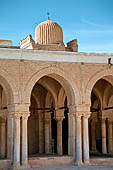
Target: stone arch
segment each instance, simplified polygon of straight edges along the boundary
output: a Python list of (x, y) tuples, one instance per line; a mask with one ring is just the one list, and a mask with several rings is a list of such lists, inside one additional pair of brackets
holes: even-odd
[[(49, 75), (53, 75), (51, 74), (58, 75), (61, 79), (58, 80), (62, 83), (61, 84), (67, 87), (66, 92), (66, 93), (70, 94), (66, 96), (69, 96), (71, 106), (72, 105), (79, 104), (80, 102), (80, 96), (79, 91), (75, 83), (73, 78), (66, 72), (65, 72), (60, 68), (59, 68), (56, 66), (50, 66), (52, 67), (47, 67), (40, 70), (33, 75), (32, 76), (29, 80), (26, 87), (25, 88), (25, 95), (24, 102), (26, 103), (30, 103), (30, 98), (31, 92), (33, 88), (33, 87), (38, 80), (44, 76)], [(75, 98), (77, 99), (75, 104)]]
[(58, 108), (59, 106), (63, 107), (64, 105), (65, 100), (66, 96), (65, 91), (63, 88), (61, 88), (58, 95)]
[(113, 80), (112, 80), (108, 78), (106, 79), (107, 75), (109, 78), (109, 76), (113, 78), (113, 70), (107, 69), (103, 69), (105, 70), (102, 70), (94, 74), (88, 82), (85, 89), (84, 96), (84, 101), (87, 101), (87, 104), (91, 105), (91, 101), (90, 98), (92, 90), (94, 86), (98, 80), (103, 78), (103, 79), (107, 80), (109, 83), (113, 85)]
[(39, 84), (41, 84), (44, 88), (48, 90), (52, 96), (54, 100), (55, 104), (57, 104), (57, 96), (54, 90), (48, 82), (48, 84), (43, 81), (39, 80)]
[(14, 101), (14, 93), (11, 86), (11, 82), (8, 82), (8, 80), (6, 76), (5, 75), (5, 79), (4, 77), (0, 75), (0, 84), (4, 90), (6, 94), (7, 98), (7, 105), (13, 103)]
[(104, 92), (103, 99), (103, 109), (105, 106), (106, 108), (109, 100), (109, 92), (111, 88), (111, 86), (107, 86)]
[(94, 92), (101, 104), (102, 106), (102, 97), (98, 89), (96, 88), (94, 88)]
[(33, 96), (36, 101), (38, 107), (40, 107), (41, 104), (40, 103), (35, 93), (32, 93)]
[(49, 91), (46, 96), (45, 105), (45, 107), (51, 107), (52, 99), (53, 98), (53, 102), (55, 103), (55, 99), (54, 101), (53, 95), (52, 97)]
[(113, 105), (113, 95), (112, 95), (109, 100), (107, 105), (108, 107), (112, 107)]

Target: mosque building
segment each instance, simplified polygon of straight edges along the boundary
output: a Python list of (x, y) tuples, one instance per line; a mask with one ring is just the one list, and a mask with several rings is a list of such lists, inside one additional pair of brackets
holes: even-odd
[[(27, 37), (20, 41), (20, 47), (13, 46), (11, 40), (0, 40), (0, 168), (3, 169), (11, 167), (15, 170), (22, 169), (26, 169), (30, 167), (61, 165), (68, 165), (73, 163), (76, 165), (94, 164), (94, 160), (98, 161), (98, 157), (109, 156), (113, 156), (113, 68), (112, 64), (113, 58), (113, 54), (97, 53), (84, 53), (78, 52), (78, 48), (77, 39), (72, 40), (65, 45), (63, 41), (63, 30), (59, 25), (48, 18), (48, 20), (41, 23), (35, 28), (35, 41), (30, 34)], [(96, 155), (97, 159), (93, 159), (91, 158)]]

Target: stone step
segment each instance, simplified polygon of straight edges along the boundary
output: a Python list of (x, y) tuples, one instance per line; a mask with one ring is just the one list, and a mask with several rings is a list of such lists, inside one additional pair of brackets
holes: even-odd
[(113, 165), (113, 158), (91, 158), (90, 160), (90, 164), (93, 165)]
[(54, 156), (50, 157), (52, 156), (48, 157), (30, 157), (28, 163), (29, 161), (29, 164), (31, 168), (40, 167), (52, 166), (65, 165), (72, 165), (73, 159), (72, 157), (68, 156), (63, 156), (59, 157), (61, 156), (57, 157), (58, 156), (54, 157), (56, 156), (52, 157)]
[(7, 168), (7, 170), (11, 168), (12, 164), (12, 161), (8, 159), (0, 159), (0, 170), (6, 170)]

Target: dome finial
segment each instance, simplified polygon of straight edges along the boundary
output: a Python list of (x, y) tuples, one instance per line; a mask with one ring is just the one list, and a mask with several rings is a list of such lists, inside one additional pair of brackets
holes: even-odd
[(48, 19), (49, 20), (50, 20), (50, 16), (49, 18), (50, 13), (48, 12), (47, 11)]

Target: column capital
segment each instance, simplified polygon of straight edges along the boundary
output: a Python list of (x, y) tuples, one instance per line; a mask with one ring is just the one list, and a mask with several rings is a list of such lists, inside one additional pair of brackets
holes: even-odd
[(14, 114), (12, 113), (8, 113), (7, 118), (14, 118)]
[(29, 115), (30, 117), (30, 112), (23, 112), (21, 113), (22, 119), (28, 119)]
[(60, 123), (61, 122), (62, 122), (65, 117), (56, 117), (56, 119), (55, 117), (56, 121)]
[(44, 115), (45, 119), (50, 119), (51, 117), (51, 112), (44, 112)]
[(45, 121), (46, 124), (49, 124), (51, 120), (50, 118), (46, 118)]
[(83, 118), (86, 119), (88, 119), (91, 115), (90, 111), (89, 113), (87, 113), (83, 114)]
[(103, 124), (105, 122), (106, 118), (102, 118), (101, 121)]
[(14, 115), (15, 120), (16, 119), (20, 119), (21, 115), (20, 112), (15, 112)]
[(76, 112), (75, 115), (75, 119), (82, 119), (80, 118), (84, 115), (82, 113), (78, 112)]
[(75, 114), (76, 110), (76, 106), (74, 105), (70, 105), (69, 108), (69, 113), (71, 114)]

